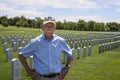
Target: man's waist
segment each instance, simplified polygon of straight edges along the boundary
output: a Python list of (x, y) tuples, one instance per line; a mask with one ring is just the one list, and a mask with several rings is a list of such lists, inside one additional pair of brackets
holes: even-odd
[(60, 73), (55, 73), (46, 75), (39, 74), (39, 75), (47, 78), (50, 78), (58, 76)]

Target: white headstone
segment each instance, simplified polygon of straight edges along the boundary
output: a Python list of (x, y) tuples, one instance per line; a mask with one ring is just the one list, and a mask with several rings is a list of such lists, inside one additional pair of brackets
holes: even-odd
[(7, 50), (6, 48), (6, 61), (10, 61), (12, 58), (12, 49), (8, 48)]
[(11, 80), (19, 80), (21, 76), (21, 64), (18, 58), (15, 58), (11, 60)]
[(85, 58), (87, 54), (87, 50), (86, 46), (83, 47), (84, 51), (84, 55), (83, 55)]
[(99, 44), (99, 53), (101, 53), (101, 44)]
[(79, 47), (77, 48), (78, 52), (78, 59), (81, 58), (81, 48)]
[(23, 47), (19, 47), (18, 50), (19, 53), (20, 51)]
[(30, 68), (33, 69), (34, 69), (33, 57), (34, 56), (30, 56)]
[(9, 44), (5, 43), (3, 45), (4, 49), (4, 53), (8, 47), (8, 45)]
[(88, 46), (88, 56), (91, 56), (92, 54), (92, 47), (90, 46)]
[(13, 44), (14, 51), (18, 51), (18, 44), (19, 43), (15, 42)]
[(75, 49), (73, 47), (72, 52), (72, 60), (75, 60)]

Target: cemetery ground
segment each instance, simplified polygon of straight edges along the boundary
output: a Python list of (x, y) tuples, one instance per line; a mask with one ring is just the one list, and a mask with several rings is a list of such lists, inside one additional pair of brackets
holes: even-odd
[[(83, 57), (83, 49), (82, 52), (82, 56), (79, 60), (76, 56), (76, 59), (72, 61), (71, 66), (71, 67), (68, 74), (67, 75), (64, 80), (120, 80), (120, 47), (116, 49), (100, 53), (99, 52), (99, 47), (100, 46), (96, 45), (92, 47), (92, 55), (90, 56)], [(1, 42), (0, 43), (0, 80), (11, 80), (11, 62), (6, 62), (5, 54), (3, 50), (3, 46)], [(9, 34), (19, 34), (30, 33), (37, 34), (37, 35), (41, 33), (41, 30), (37, 29), (22, 28), (18, 28), (14, 27), (13, 28), (9, 27), (7, 28), (3, 28), (1, 25), (0, 27), (0, 34), (4, 34), (2, 35)], [(20, 80), (30, 80), (29, 76), (27, 76), (27, 72), (26, 74), (25, 70), (21, 64), (21, 76)], [(77, 31), (57, 30), (56, 33), (58, 34), (67, 32), (71, 33), (80, 34), (86, 34), (86, 32)], [(13, 51), (12, 56), (14, 58), (18, 58), (18, 51)], [(75, 54), (77, 57), (77, 52)], [(62, 59), (63, 61), (63, 57), (61, 57)], [(11, 45), (8, 46), (11, 47)], [(29, 63), (29, 58), (28, 61)], [(64, 67), (64, 64), (63, 65)]]

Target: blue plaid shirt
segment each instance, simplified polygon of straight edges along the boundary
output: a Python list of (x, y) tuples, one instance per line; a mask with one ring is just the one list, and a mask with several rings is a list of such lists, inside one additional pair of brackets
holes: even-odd
[(58, 73), (60, 72), (62, 68), (62, 64), (60, 58), (61, 53), (62, 53), (66, 54), (64, 55), (68, 57), (72, 55), (72, 52), (70, 48), (67, 44), (65, 40), (62, 38), (54, 34), (51, 40), (50, 41), (46, 40), (45, 36), (44, 35), (44, 34), (39, 35), (41, 36), (36, 37), (36, 38), (31, 40), (29, 44), (28, 44), (23, 48), (22, 49), (19, 53), (20, 54), (21, 54), (25, 57), (29, 57), (33, 55), (33, 59), (35, 71), (40, 74), (45, 75), (53, 73)]

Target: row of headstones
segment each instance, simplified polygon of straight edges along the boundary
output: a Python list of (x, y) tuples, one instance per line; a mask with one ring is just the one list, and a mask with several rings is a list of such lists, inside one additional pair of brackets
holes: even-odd
[(71, 46), (69, 47), (77, 49), (78, 47), (82, 47), (83, 48), (85, 46), (94, 46), (100, 44), (102, 44), (113, 41), (110, 39), (97, 39), (95, 40), (90, 40), (92, 41), (88, 40), (82, 41), (74, 42), (76, 41), (66, 42)]
[[(73, 62), (74, 60), (79, 59), (83, 57), (90, 56), (92, 55), (92, 46), (87, 46), (89, 47), (84, 46), (83, 48), (78, 47), (77, 49), (73, 48), (72, 49), (72, 58)], [(64, 54), (63, 58), (64, 56), (64, 62), (62, 63), (66, 63), (66, 56)], [(83, 51), (82, 52), (82, 50), (83, 50)]]
[[(1, 38), (1, 40), (2, 44), (6, 43), (11, 45), (12, 47), (16, 46), (20, 47), (24, 47), (28, 42), (28, 39), (26, 38), (21, 38), (21, 36), (16, 38), (16, 36), (14, 37), (8, 38), (10, 39), (6, 38), (6, 40), (3, 35)], [(32, 40), (32, 37), (31, 38)]]
[[(82, 47), (83, 48), (85, 46), (93, 46), (99, 44), (103, 44), (107, 42), (111, 43), (109, 42), (113, 41), (109, 38), (105, 39), (107, 38), (103, 39), (90, 40), (92, 41), (88, 40), (84, 40), (83, 42), (83, 40), (76, 42), (73, 40), (70, 42), (67, 40), (67, 41), (71, 48), (73, 48), (77, 49), (78, 47)], [(19, 39), (18, 38), (18, 42), (17, 42), (14, 40), (12, 40), (12, 46), (14, 50), (14, 51), (18, 51), (19, 46), (20, 47), (24, 47), (28, 42), (29, 41), (25, 39), (25, 41), (23, 41)], [(7, 47), (7, 43), (2, 44), (6, 47)], [(5, 47), (5, 49), (6, 49), (6, 48)]]
[[(12, 58), (13, 52), (11, 48), (9, 48), (5, 49), (5, 53), (4, 51), (6, 58), (6, 62), (12, 61), (11, 60), (13, 57)], [(18, 51), (20, 51), (22, 48), (23, 47), (19, 47)]]
[[(13, 51), (19, 51), (19, 48), (22, 47), (23, 47), (28, 43), (23, 42), (19, 44), (21, 45), (19, 46), (18, 47), (18, 42), (13, 42), (12, 46), (13, 45), (12, 47)], [(3, 49), (4, 53), (6, 49), (10, 47), (9, 46), (8, 43), (3, 43), (3, 47), (4, 51)]]
[[(93, 46), (99, 43), (99, 41), (97, 40), (93, 41), (89, 41), (83, 42), (85, 41), (81, 42), (79, 40), (78, 44), (77, 42), (74, 43), (70, 42), (69, 44), (71, 48), (73, 48), (77, 49), (78, 47), (82, 47), (83, 48), (85, 46)], [(19, 47), (17, 42), (13, 42), (13, 51), (18, 51)], [(5, 51), (8, 47), (8, 44), (6, 43), (3, 44), (4, 49), (4, 53)], [(28, 43), (23, 43), (25, 42), (21, 43), (21, 47), (23, 47)], [(101, 40), (106, 41), (104, 39)], [(108, 40), (108, 42), (109, 42), (109, 41)], [(105, 44), (106, 44), (106, 43), (105, 42)]]
[[(88, 46), (92, 45), (92, 46), (99, 44), (101, 44), (105, 42), (109, 42), (112, 40), (110, 39), (111, 37), (110, 38), (106, 38), (96, 39), (94, 37), (90, 38), (86, 38), (85, 40), (84, 36), (85, 37), (85, 35), (83, 36), (79, 36), (81, 37), (74, 38), (75, 35), (73, 35), (71, 39), (70, 35), (69, 37), (67, 37), (66, 41), (69, 43), (73, 43), (71, 44), (76, 43), (80, 43), (78, 42), (82, 43), (81, 42), (86, 45), (83, 45), (82, 48), (84, 46)], [(10, 41), (13, 47), (15, 44), (15, 46), (24, 47), (24, 44), (25, 46), (28, 42), (28, 38), (24, 38), (24, 37), (22, 34), (20, 37), (20, 35), (16, 37), (16, 35), (13, 36), (11, 34), (10, 36), (6, 35), (6, 38), (9, 44)], [(2, 37), (1, 35), (1, 40), (3, 44), (5, 41), (3, 37), (2, 39), (3, 35)], [(10, 38), (11, 35), (13, 37)], [(77, 47), (81, 47), (80, 45)], [(87, 37), (89, 37), (88, 34)], [(28, 37), (28, 36), (27, 35), (27, 37)], [(91, 37), (91, 36), (90, 35), (90, 37)], [(31, 36), (31, 38), (32, 38), (32, 37)], [(94, 43), (95, 43), (96, 44), (94, 44)], [(73, 48), (73, 47), (72, 46), (72, 48)], [(92, 44), (92, 43), (93, 43), (93, 44)]]
[(105, 52), (106, 51), (113, 50), (120, 47), (120, 39), (119, 41), (111, 42), (112, 43), (99, 44), (99, 53)]
[[(86, 39), (88, 40), (83, 40), (77, 41), (79, 40), (75, 41), (73, 40), (75, 39), (71, 40), (68, 39), (67, 42), (70, 44), (71, 48), (74, 48), (88, 46), (94, 46), (100, 44), (111, 43), (111, 42), (120, 40), (120, 35), (114, 35), (116, 36), (112, 35), (113, 36), (109, 35), (108, 36), (99, 38), (98, 37), (92, 40)], [(71, 42), (70, 43), (70, 41), (71, 41)], [(74, 45), (73, 46), (73, 44), (74, 44)]]
[[(24, 39), (28, 41), (28, 37), (29, 37), (28, 35), (24, 36), (25, 35), (15, 35), (17, 34), (11, 35), (7, 35), (6, 33), (6, 40), (9, 42), (13, 42), (11, 41), (17, 42), (18, 40), (21, 41), (19, 40), (24, 40)], [(80, 40), (85, 40), (85, 35), (81, 36), (80, 35), (77, 39), (75, 36), (77, 35), (73, 34), (75, 35), (72, 35), (72, 38), (69, 34), (69, 36), (66, 36), (68, 41), (72, 41), (71, 40), (73, 41)], [(6, 42), (5, 41), (4, 36), (2, 34), (1, 37), (2, 43)], [(95, 38), (90, 36), (89, 37), (87, 40), (91, 40)], [(30, 38), (36, 37), (34, 36), (32, 36), (32, 37), (30, 35)], [(62, 37), (64, 37), (63, 35)]]
[[(88, 55), (90, 56), (92, 54), (92, 47), (91, 46), (85, 47), (85, 46), (83, 47), (83, 52), (84, 54), (83, 55), (85, 57)], [(12, 59), (12, 49), (11, 48), (8, 48), (5, 50), (6, 60), (7, 62), (10, 61)], [(82, 57), (82, 48), (79, 47), (77, 49), (75, 49), (74, 48), (72, 49), (72, 53), (73, 53), (73, 61), (75, 59), (75, 52), (77, 52), (78, 55), (78, 58), (81, 58)], [(19, 51), (23, 47), (19, 48)], [(64, 62), (65, 62), (65, 58), (64, 58)], [(77, 51), (76, 51), (77, 50)]]
[(29, 41), (29, 39), (31, 39), (37, 36), (33, 34), (3, 34), (5, 35), (1, 34), (0, 37), (1, 42), (4, 43), (7, 41), (9, 43), (13, 42), (11, 41), (17, 42), (23, 40)]
[[(10, 40), (10, 42), (9, 42), (9, 40), (8, 40), (8, 43), (4, 41), (4, 44), (3, 41), (2, 42), (5, 47), (5, 50), (9, 44), (8, 43), (11, 43), (12, 47), (14, 51), (18, 51), (18, 49), (19, 47), (24, 47), (28, 43), (28, 40), (27, 39), (23, 39), (23, 38), (21, 39), (18, 37), (18, 38), (13, 38), (17, 36), (12, 36), (13, 39), (12, 40)], [(85, 41), (79, 41), (79, 42), (75, 42), (73, 39), (71, 42), (68, 42), (68, 44), (70, 44), (71, 48), (84, 47), (84, 46), (89, 46), (92, 45), (92, 46), (95, 45), (95, 41), (93, 40), (92, 41), (89, 40), (88, 42), (86, 39)], [(80, 44), (78, 45), (78, 43)], [(74, 46), (74, 44), (76, 45)], [(22, 36), (23, 37), (23, 36)], [(2, 40), (3, 40), (3, 39)], [(23, 40), (22, 39), (23, 39)]]

